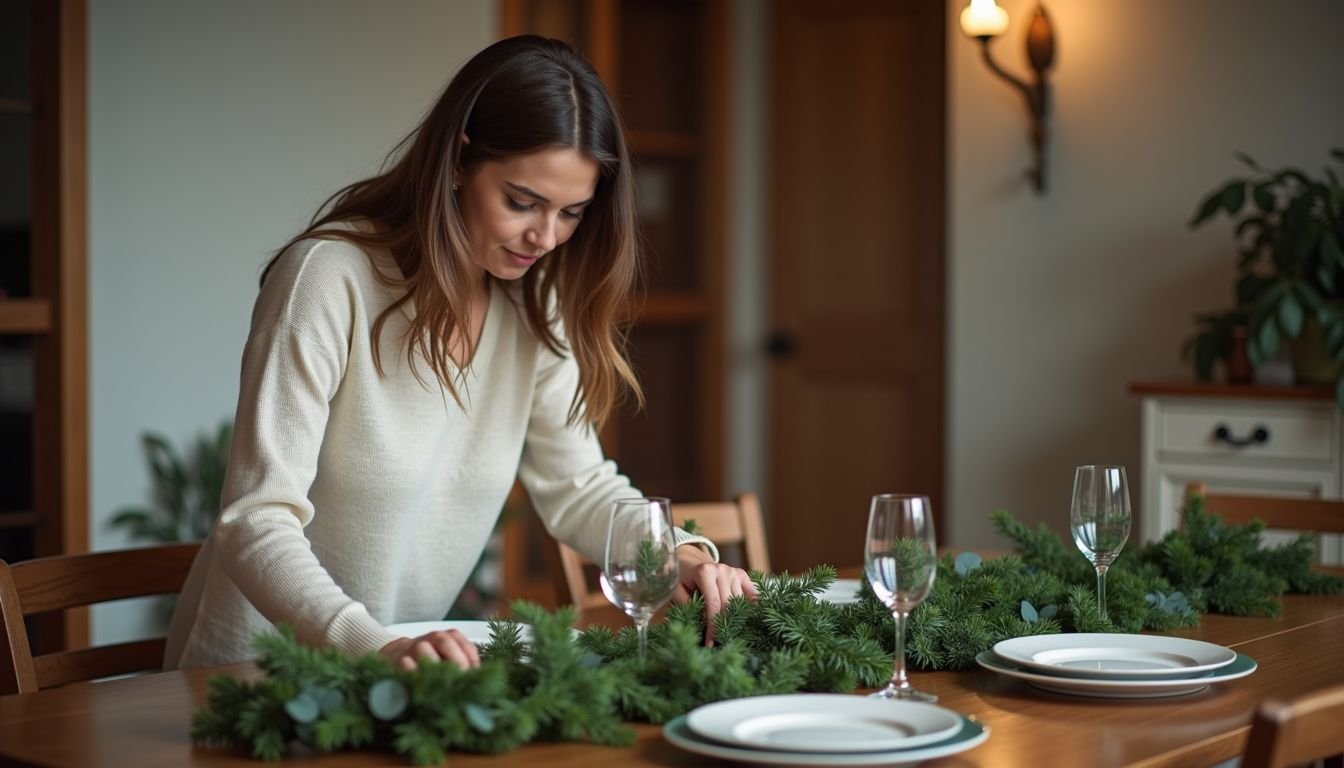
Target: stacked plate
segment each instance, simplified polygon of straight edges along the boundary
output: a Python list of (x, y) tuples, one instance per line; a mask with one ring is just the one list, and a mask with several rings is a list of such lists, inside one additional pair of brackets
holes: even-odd
[(839, 605), (857, 602), (859, 598), (861, 583), (859, 579), (836, 579), (816, 596), (818, 600)]
[(1099, 633), (1067, 633), (1016, 638), (1003, 641), (976, 656), (980, 666), (999, 674), (1023, 680), (1035, 687), (1056, 693), (1111, 698), (1150, 698), (1186, 695), (1202, 691), (1212, 684), (1244, 677), (1255, 671), (1257, 663), (1249, 657), (1217, 644), (1181, 638), (1147, 635)]
[(735, 699), (702, 706), (664, 725), (664, 735), (672, 744), (690, 752), (710, 757), (768, 765), (808, 766), (813, 765), (906, 765), (953, 754), (975, 747), (988, 738), (988, 728), (953, 711), (930, 704), (884, 700), (841, 694), (793, 694)]

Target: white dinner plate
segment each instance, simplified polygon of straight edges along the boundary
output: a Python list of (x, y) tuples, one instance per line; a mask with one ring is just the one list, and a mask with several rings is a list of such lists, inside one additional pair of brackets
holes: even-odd
[(664, 737), (675, 746), (696, 754), (717, 758), (766, 765), (799, 766), (865, 766), (869, 765), (906, 766), (972, 749), (985, 741), (989, 736), (989, 729), (976, 721), (959, 716), (960, 726), (955, 734), (941, 741), (906, 750), (887, 750), (875, 752), (835, 754), (811, 752), (794, 752), (751, 749), (721, 744), (701, 736), (690, 729), (686, 724), (688, 716), (680, 716), (666, 723), (663, 729)]
[(1232, 680), (1249, 675), (1257, 669), (1257, 662), (1243, 654), (1237, 654), (1234, 662), (1217, 670), (1195, 673), (1183, 678), (1131, 679), (1090, 679), (1052, 676), (1022, 667), (999, 657), (989, 650), (977, 654), (976, 661), (981, 667), (1006, 676), (1024, 680), (1033, 686), (1047, 691), (1066, 694), (1108, 698), (1150, 698), (1178, 696), (1196, 693), (1205, 690), (1210, 684)]
[[(492, 636), (488, 621), (464, 620), (445, 620), (443, 621), (432, 621), (401, 623), (388, 626), (388, 631), (408, 637), (417, 637), (432, 631), (456, 629), (474, 644), (480, 646), (492, 642)], [(531, 641), (531, 628), (523, 624), (521, 636), (526, 643)]]
[(687, 714), (687, 726), (698, 735), (724, 744), (750, 749), (786, 752), (847, 753), (886, 751), (911, 748), (943, 740), (956, 734), (961, 726), (961, 717), (953, 711), (927, 703), (883, 700), (843, 694), (790, 694), (751, 697), (721, 701), (699, 707)]
[(825, 589), (816, 595), (819, 601), (835, 604), (846, 604), (858, 602), (861, 582), (857, 579), (836, 579)]
[(997, 643), (992, 649), (999, 657), (1020, 666), (1054, 676), (1102, 679), (1177, 677), (1218, 669), (1232, 663), (1238, 655), (1233, 650), (1212, 643), (1175, 637), (1114, 633), (1063, 633), (1014, 638)]

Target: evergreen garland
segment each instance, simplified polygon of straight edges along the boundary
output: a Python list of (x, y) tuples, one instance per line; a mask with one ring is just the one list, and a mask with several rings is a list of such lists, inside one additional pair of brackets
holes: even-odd
[[(880, 685), (890, 673), (894, 643), (892, 618), (865, 583), (859, 601), (839, 606), (816, 598), (837, 576), (831, 566), (820, 566), (798, 576), (753, 574), (759, 599), (732, 598), (715, 619), (715, 647), (704, 647), (704, 606), (699, 596), (668, 609), (667, 620), (650, 628), (647, 661), (639, 662), (635, 629), (594, 627), (574, 635), (572, 607), (551, 613), (526, 602), (512, 606), (518, 621), (491, 620), (492, 642), (482, 649), (480, 668), (463, 671), (450, 664), (422, 664), (412, 671), (401, 670), (375, 653), (359, 658), (301, 645), (287, 627), (256, 639), (263, 679), (251, 683), (220, 675), (210, 679), (208, 703), (193, 718), (192, 739), (201, 744), (248, 749), (257, 759), (278, 760), (295, 741), (319, 753), (364, 747), (396, 752), (419, 765), (440, 764), (450, 751), (498, 753), (535, 740), (585, 741), (606, 745), (628, 745), (634, 737), (623, 721), (664, 722), (705, 703), (731, 698), (805, 690), (839, 692)], [(1004, 638), (1068, 631), (1162, 630), (1195, 625), (1201, 612), (1277, 615), (1284, 591), (1330, 594), (1344, 592), (1344, 579), (1312, 572), (1313, 538), (1307, 534), (1281, 547), (1263, 548), (1257, 542), (1262, 525), (1226, 526), (1203, 512), (1202, 499), (1192, 499), (1183, 512), (1184, 528), (1117, 560), (1108, 573), (1108, 620), (1099, 617), (1092, 566), (1044, 526), (1032, 531), (1002, 511), (991, 516), (998, 530), (1016, 543), (1020, 553), (984, 562), (973, 553), (941, 557), (932, 594), (912, 613), (907, 650), (912, 666), (925, 669), (962, 669), (974, 666), (974, 656)], [(531, 642), (523, 641), (523, 624), (531, 625)]]

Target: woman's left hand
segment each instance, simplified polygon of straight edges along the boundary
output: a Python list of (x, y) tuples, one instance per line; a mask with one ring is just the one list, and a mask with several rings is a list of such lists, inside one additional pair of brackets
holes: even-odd
[(741, 569), (715, 562), (708, 553), (695, 544), (685, 544), (677, 548), (680, 580), (672, 599), (677, 602), (687, 602), (696, 589), (702, 594), (706, 608), (705, 646), (712, 646), (714, 633), (714, 617), (727, 603), (730, 598), (736, 596), (745, 596), (754, 601), (757, 597), (757, 590), (748, 573)]

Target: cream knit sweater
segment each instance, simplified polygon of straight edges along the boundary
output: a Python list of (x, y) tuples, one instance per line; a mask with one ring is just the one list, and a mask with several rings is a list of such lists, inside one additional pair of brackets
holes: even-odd
[[(592, 429), (565, 425), (579, 370), (571, 357), (556, 356), (530, 333), (508, 289), (494, 284), (477, 352), (461, 387), (464, 409), (454, 403), (422, 359), (412, 371), (405, 352), (406, 308), (386, 322), (378, 340), (385, 377), (373, 365), (371, 327), (398, 294), (378, 280), (369, 257), (350, 242), (312, 239), (293, 246), (276, 262), (257, 300), (242, 363), (240, 395), (220, 517), (191, 570), (171, 626), (165, 658), (166, 670), (251, 659), (253, 636), (279, 622), (291, 624), (302, 642), (357, 654), (375, 651), (397, 637), (383, 625), (443, 618), (483, 550), (515, 477), (521, 479), (549, 532), (598, 563), (602, 558), (611, 499), (641, 495), (603, 454)], [(712, 544), (677, 530), (678, 543)], [(394, 263), (383, 257), (377, 269), (396, 275)]]

